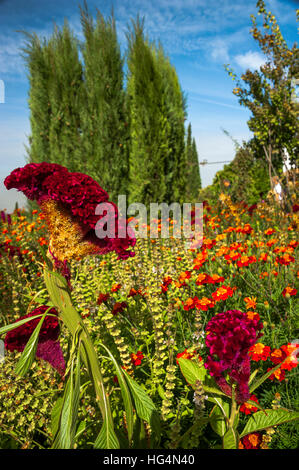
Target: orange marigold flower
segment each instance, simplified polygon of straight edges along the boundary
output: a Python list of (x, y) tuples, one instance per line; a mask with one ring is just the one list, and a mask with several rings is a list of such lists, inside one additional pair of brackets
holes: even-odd
[(271, 235), (276, 232), (276, 230), (271, 228), (269, 228), (263, 232), (265, 233), (263, 234), (267, 235)]
[(250, 319), (256, 319), (258, 322), (260, 319), (260, 317), (258, 313), (254, 311), (248, 311), (247, 313), (247, 317)]
[(241, 256), (241, 257), (237, 262), (237, 266), (240, 267), (245, 267), (252, 263), (256, 262), (256, 257), (254, 256)]
[(225, 279), (225, 278), (217, 274), (212, 274), (214, 275), (210, 276), (209, 277), (208, 283), (212, 284), (219, 283), (223, 282)]
[(271, 348), (261, 343), (257, 343), (251, 347), (248, 352), (249, 355), (252, 361), (259, 361), (261, 360), (266, 361), (270, 355), (271, 351)]
[[(280, 368), (279, 368), (270, 375), (269, 378), (272, 381), (276, 379), (280, 381), (280, 382), (284, 380), (285, 378), (285, 371)], [(268, 372), (272, 369), (270, 368), (268, 368), (267, 371)]]
[(282, 265), (289, 265), (290, 263), (295, 261), (295, 258), (287, 253), (286, 253), (281, 256), (277, 256), (276, 258), (276, 262)]
[(244, 301), (246, 304), (246, 308), (247, 310), (252, 309), (254, 310), (256, 307), (256, 297), (246, 297), (245, 296)]
[[(253, 405), (249, 403), (245, 402), (240, 407), (240, 411), (248, 415), (254, 412), (258, 411), (258, 407), (256, 407)], [(258, 405), (258, 400), (256, 396), (253, 394), (250, 395), (250, 400), (253, 401), (255, 401)]]
[(176, 359), (177, 364), (178, 364), (178, 360), (179, 358), (186, 359), (191, 359), (195, 356), (195, 352), (194, 351), (190, 352), (186, 349), (182, 352), (177, 354)]
[(111, 288), (111, 292), (116, 292), (121, 288), (121, 284), (114, 284)]
[(260, 254), (259, 261), (263, 261), (266, 262), (268, 257), (268, 253), (264, 253), (264, 252)]
[(216, 301), (225, 300), (233, 295), (233, 290), (231, 287), (227, 286), (221, 286), (213, 293), (212, 294), (213, 299)]
[(195, 305), (198, 310), (201, 310), (206, 311), (210, 308), (213, 308), (215, 305), (215, 303), (210, 299), (206, 297), (204, 297), (199, 300), (199, 299), (196, 300)]
[(289, 286), (288, 286), (283, 290), (282, 294), (284, 297), (289, 296), (295, 296), (297, 293), (297, 289), (293, 288)]
[(135, 353), (132, 353), (131, 356), (131, 361), (135, 367), (141, 365), (142, 360), (144, 357), (143, 353), (141, 351), (137, 351), (136, 355)]
[(198, 299), (197, 297), (193, 298), (189, 297), (186, 301), (183, 306), (184, 310), (188, 311), (189, 310), (195, 308), (196, 302)]
[(200, 285), (205, 284), (209, 282), (209, 277), (208, 275), (204, 273), (200, 273), (197, 278), (196, 281), (196, 285)]
[(270, 247), (279, 241), (276, 239), (271, 239), (265, 244), (269, 247)]

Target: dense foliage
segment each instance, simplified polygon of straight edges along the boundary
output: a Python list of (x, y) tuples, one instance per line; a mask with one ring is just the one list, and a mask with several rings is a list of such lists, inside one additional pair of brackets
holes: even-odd
[[(233, 204), (229, 196), (222, 194), (217, 205), (204, 205), (204, 241), (202, 247), (194, 251), (185, 249), (183, 240), (171, 238), (167, 240), (138, 239), (134, 257), (122, 262), (112, 253), (99, 257), (89, 257), (71, 264), (72, 299), (91, 335), (98, 353), (105, 382), (111, 401), (115, 426), (124, 447), (126, 423), (118, 380), (109, 360), (100, 345), (105, 344), (122, 366), (153, 401), (158, 412), (161, 429), (160, 448), (216, 448), (221, 444), (219, 430), (214, 422), (209, 422), (208, 418), (214, 406), (199, 389), (192, 390), (182, 374), (180, 359), (206, 360), (209, 352), (205, 343), (207, 322), (218, 313), (233, 310), (241, 311), (250, 318), (260, 319), (263, 325), (262, 335), (250, 352), (251, 370), (259, 369), (259, 374), (265, 373), (284, 358), (287, 345), (298, 338), (298, 307), (296, 302), (298, 273), (296, 257), (298, 218), (297, 212), (284, 214), (268, 200), (254, 208)], [(46, 448), (51, 445), (53, 426), (51, 415), (54, 403), (63, 394), (63, 383), (59, 374), (41, 359), (36, 359), (25, 377), (16, 377), (15, 369), (20, 353), (7, 352), (4, 362), (0, 364), (1, 422), (1, 448)], [(43, 214), (37, 211), (28, 214), (18, 210), (10, 218), (2, 214), (1, 239), (1, 326), (7, 325), (40, 305), (52, 305), (41, 274), (43, 261), (41, 250), (47, 247), (48, 237)], [(251, 396), (251, 401), (242, 405), (239, 420), (243, 428), (248, 418), (261, 407), (276, 410), (298, 410), (298, 372), (294, 366), (277, 369)], [(83, 366), (75, 447), (84, 448), (91, 447), (96, 438), (99, 417), (90, 383), (84, 376), (86, 371)], [(291, 422), (244, 435), (239, 444), (240, 448), (296, 448), (298, 440), (298, 424)], [(147, 426), (134, 445), (147, 447), (154, 436), (154, 431)], [(69, 332), (63, 326), (60, 342), (66, 361), (69, 356)]]

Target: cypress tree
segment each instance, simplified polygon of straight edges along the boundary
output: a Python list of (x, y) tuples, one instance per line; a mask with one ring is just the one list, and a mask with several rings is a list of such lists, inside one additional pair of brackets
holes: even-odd
[(31, 133), (29, 137), (29, 144), (26, 148), (27, 154), (27, 158), (29, 162), (40, 162), (49, 158), (49, 131), (50, 115), (48, 89), (49, 71), (49, 66), (45, 49), (45, 41), (41, 41), (36, 34), (24, 33), (26, 40), (25, 44), (22, 50), (24, 59), (28, 69), (29, 89), (28, 103), (30, 111), (30, 117)]
[(186, 196), (189, 202), (196, 202), (198, 195), (199, 190), (201, 187), (201, 181), (199, 167), (198, 157), (195, 140), (192, 136), (192, 132), (191, 123), (189, 123), (187, 131), (186, 152), (185, 150), (187, 165), (187, 177), (186, 192)]
[(61, 31), (56, 26), (52, 36), (48, 41), (39, 39), (35, 34), (26, 34), (27, 42), (23, 50), (29, 73), (30, 88), (29, 93), (29, 99), (31, 134), (27, 150), (29, 161), (34, 162), (46, 161), (61, 164), (73, 171), (78, 171), (82, 164), (81, 151), (80, 114), (82, 91), (82, 66), (79, 60), (77, 42), (70, 30), (66, 21)]
[(112, 200), (116, 200), (118, 194), (127, 194), (128, 178), (128, 125), (125, 107), (125, 91), (123, 85), (123, 63), (118, 42), (113, 11), (111, 17), (106, 20), (98, 10), (96, 22), (91, 18), (86, 5), (81, 10), (81, 21), (85, 40), (82, 46), (82, 51), (84, 59), (84, 74), (86, 94), (86, 102), (82, 112), (82, 127), (84, 139), (84, 148), (87, 155), (88, 168), (87, 172), (107, 190)]
[(155, 62), (151, 46), (148, 40), (144, 36), (143, 23), (138, 16), (136, 22), (132, 21), (132, 28), (127, 32), (128, 46), (128, 78), (127, 87), (130, 122), (130, 179), (129, 183), (130, 201), (135, 202), (142, 202), (147, 205), (151, 202), (163, 202), (166, 191), (165, 170), (165, 160), (168, 152), (167, 131), (167, 120), (164, 110), (164, 102), (162, 82), (162, 78)]
[(84, 166), (84, 155), (82, 155), (81, 140), (82, 136), (80, 118), (83, 95), (83, 68), (79, 59), (78, 46), (77, 40), (74, 36), (69, 27), (66, 20), (62, 29), (55, 27), (54, 33), (50, 39), (46, 48), (49, 64), (49, 71), (48, 90), (50, 119), (49, 132), (50, 152), (49, 161), (61, 164), (66, 167), (71, 171), (81, 171)]
[(162, 90), (163, 94), (164, 110), (167, 126), (166, 125), (167, 139), (167, 152), (165, 156), (165, 164), (164, 169), (166, 186), (165, 201), (169, 203), (174, 201), (179, 202), (184, 202), (186, 189), (186, 168), (185, 145), (185, 129), (184, 122), (186, 118), (186, 101), (180, 86), (177, 74), (175, 68), (171, 64), (169, 59), (165, 54), (160, 43), (158, 48), (154, 48), (154, 52), (157, 66), (162, 76)]

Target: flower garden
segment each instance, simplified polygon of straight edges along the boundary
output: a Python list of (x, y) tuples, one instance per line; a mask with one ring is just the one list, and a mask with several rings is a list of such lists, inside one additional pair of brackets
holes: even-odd
[(1, 211), (0, 260), (1, 294), (0, 336), (5, 345), (5, 356), (0, 365), (0, 447), (8, 449), (114, 449), (293, 449), (298, 447), (298, 310), (297, 295), (299, 271), (296, 258), (298, 221), (298, 205), (293, 201), (292, 211), (284, 211), (270, 198), (252, 206), (232, 203), (229, 193), (221, 193), (218, 203), (212, 205), (205, 201), (203, 212), (203, 243), (199, 248), (186, 249), (184, 240), (176, 238), (117, 238), (98, 241), (92, 234), (96, 221), (93, 209), (99, 200), (108, 200), (108, 195), (88, 176), (70, 172), (58, 165), (41, 163), (15, 170), (5, 181), (7, 188), (16, 187), (38, 203), (37, 208), (29, 211), (17, 209), (11, 214)]

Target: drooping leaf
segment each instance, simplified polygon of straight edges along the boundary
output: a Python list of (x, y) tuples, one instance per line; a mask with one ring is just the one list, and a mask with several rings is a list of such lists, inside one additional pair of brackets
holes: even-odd
[(248, 434), (259, 431), (264, 429), (288, 422), (294, 421), (299, 419), (299, 412), (281, 408), (275, 410), (273, 409), (266, 409), (263, 411), (259, 411), (251, 415), (246, 424), (245, 427), (239, 437), (243, 437)]
[(118, 449), (119, 447), (119, 442), (117, 437), (112, 426), (105, 420), (94, 444), (94, 449)]
[(252, 383), (249, 389), (250, 393), (251, 393), (255, 390), (277, 370), (281, 367), (282, 364), (286, 359), (285, 360), (278, 364), (269, 371), (263, 375), (263, 376), (256, 380)]
[(157, 410), (153, 402), (143, 388), (138, 384), (125, 372), (124, 373), (125, 377), (129, 386), (134, 401), (136, 412), (138, 417), (145, 421), (152, 427), (153, 434), (159, 440), (161, 432), (159, 415)]
[(131, 442), (133, 434), (134, 417), (133, 412), (133, 408), (131, 396), (127, 383), (125, 379), (123, 371), (112, 354), (109, 350), (105, 345), (101, 344), (102, 347), (106, 350), (114, 365), (116, 373), (120, 387), (125, 409), (126, 417), (126, 422), (128, 437), (129, 442)]
[(213, 399), (217, 402), (217, 404), (213, 409), (210, 415), (210, 424), (212, 428), (220, 437), (224, 436), (227, 430), (227, 426), (226, 422), (229, 416), (229, 410), (230, 408), (229, 403), (225, 402), (218, 397)]
[(239, 439), (238, 433), (237, 433), (236, 429), (232, 428), (228, 430), (223, 437), (223, 449), (238, 449)]
[[(14, 329), (28, 322), (41, 317), (45, 314), (38, 314), (18, 321), (8, 325), (6, 325), (0, 328), (0, 335), (5, 334)], [(57, 315), (55, 315), (48, 313), (47, 316), (51, 316), (57, 318)], [(52, 308), (52, 306), (49, 306), (49, 308)]]
[(35, 358), (38, 343), (39, 333), (46, 315), (44, 312), (41, 319), (31, 335), (16, 366), (15, 371), (16, 375), (24, 376), (30, 368)]
[(217, 386), (213, 378), (209, 377), (207, 371), (202, 363), (198, 363), (189, 359), (178, 358), (178, 361), (181, 371), (187, 382), (191, 386), (195, 389), (197, 381), (201, 381), (204, 390), (208, 393), (214, 394), (222, 396), (226, 396)]

